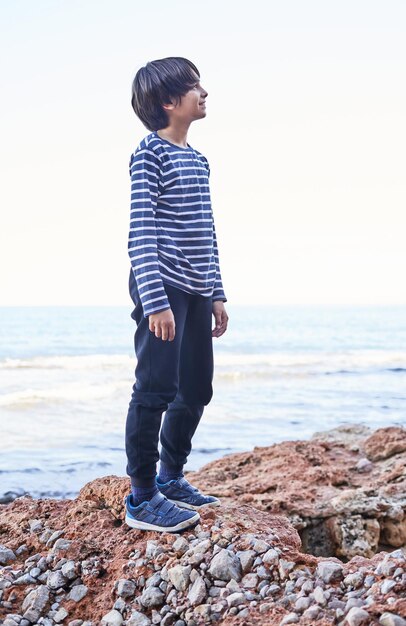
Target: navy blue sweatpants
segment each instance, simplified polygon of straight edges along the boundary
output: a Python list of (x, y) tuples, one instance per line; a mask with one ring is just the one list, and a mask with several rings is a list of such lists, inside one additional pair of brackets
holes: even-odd
[[(135, 381), (127, 416), (125, 437), (127, 460), (126, 471), (133, 485), (146, 487), (155, 485), (156, 465), (159, 458), (168, 466), (183, 468), (192, 447), (192, 439), (206, 405), (210, 402), (213, 392), (212, 298), (188, 293), (167, 284), (165, 288), (175, 319), (175, 337), (173, 341), (159, 339), (149, 329), (149, 321), (144, 316), (135, 279), (131, 268), (129, 282), (130, 294), (135, 306), (131, 316), (137, 323), (134, 339), (134, 345), (137, 362), (135, 370)], [(158, 450), (159, 439), (161, 443), (161, 456)], [(161, 429), (162, 414), (166, 411)]]

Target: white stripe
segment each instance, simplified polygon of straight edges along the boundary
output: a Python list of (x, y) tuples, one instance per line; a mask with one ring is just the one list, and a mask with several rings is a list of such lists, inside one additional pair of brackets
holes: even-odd
[[(184, 275), (184, 278), (189, 281), (192, 281), (201, 283), (205, 283), (208, 281), (205, 279), (199, 279), (191, 277)], [(169, 268), (159, 259), (158, 260), (158, 264), (166, 269), (167, 271), (176, 275), (180, 274), (179, 273), (178, 271), (174, 271)], [(211, 273), (215, 272), (215, 269), (208, 271), (207, 274), (211, 274)], [(192, 271), (194, 270), (189, 270)]]
[(205, 288), (197, 286), (196, 287), (189, 285), (185, 285), (185, 283), (175, 279), (171, 276), (164, 275), (166, 274), (162, 272), (162, 277), (165, 277), (176, 283), (180, 285), (187, 286), (195, 290), (198, 290), (204, 292), (210, 291), (210, 287)]
[[(172, 215), (179, 215), (179, 211), (169, 211), (158, 207), (156, 212)], [(181, 214), (182, 216), (187, 215), (195, 215), (197, 211), (187, 211), (183, 212), (183, 210)], [(198, 212), (202, 214), (205, 213), (211, 214), (213, 212), (210, 210), (203, 210)]]
[(145, 306), (154, 302), (159, 301), (165, 299), (166, 301), (167, 297), (165, 293), (165, 296), (164, 296), (157, 298), (151, 299), (147, 301), (143, 302), (143, 306)]

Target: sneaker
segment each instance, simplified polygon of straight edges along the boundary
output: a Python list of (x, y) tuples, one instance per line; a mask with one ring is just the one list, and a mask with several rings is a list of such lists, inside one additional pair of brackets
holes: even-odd
[(220, 506), (220, 500), (213, 496), (205, 495), (200, 492), (199, 489), (193, 486), (182, 475), (182, 477), (163, 484), (156, 478), (157, 486), (161, 493), (173, 503), (182, 508), (196, 510), (210, 506)]
[(181, 509), (169, 501), (163, 494), (159, 492), (150, 500), (142, 502), (139, 506), (134, 506), (131, 493), (124, 498), (125, 509), (126, 511), (125, 520), (126, 524), (132, 528), (142, 530), (162, 532), (176, 532), (192, 526), (197, 523), (200, 518), (198, 513), (195, 514)]

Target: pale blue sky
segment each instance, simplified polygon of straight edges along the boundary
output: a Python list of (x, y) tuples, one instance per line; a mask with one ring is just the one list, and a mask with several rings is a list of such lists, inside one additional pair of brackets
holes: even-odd
[(208, 90), (207, 117), (191, 124), (187, 141), (207, 156), (211, 167), (211, 189), (225, 290), (231, 304), (405, 304), (406, 235), (406, 3), (402, 1), (344, 0), (225, 1), (157, 0), (153, 2), (85, 0), (12, 0), (0, 3), (2, 95), (1, 99), (2, 147), (1, 155), (0, 304), (130, 304), (128, 292), (129, 155), (148, 132), (136, 118), (130, 106), (131, 81), (138, 68), (149, 60), (175, 55), (189, 57), (200, 69), (202, 85)]

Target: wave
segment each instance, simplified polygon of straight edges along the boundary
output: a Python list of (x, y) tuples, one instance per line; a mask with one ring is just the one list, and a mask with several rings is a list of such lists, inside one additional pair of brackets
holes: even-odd
[(118, 381), (101, 385), (86, 385), (82, 383), (68, 383), (49, 389), (34, 389), (30, 388), (0, 395), (0, 406), (25, 405), (33, 405), (41, 403), (83, 401), (95, 400), (105, 398), (114, 394), (122, 389), (129, 389), (128, 381)]
[[(97, 354), (90, 355), (34, 357), (30, 359), (6, 359), (0, 362), (3, 380), (8, 375), (10, 379), (8, 390), (7, 384), (3, 384), (3, 388), (6, 392), (0, 395), (0, 407), (10, 407), (17, 406), (26, 409), (33, 405), (97, 401), (107, 399), (118, 393), (126, 393), (129, 399), (133, 382), (133, 373), (136, 362), (135, 357), (119, 354)], [(392, 351), (365, 350), (350, 352), (313, 352), (309, 353), (285, 352), (245, 354), (241, 353), (215, 352), (215, 378), (218, 382), (231, 383), (246, 379), (264, 381), (279, 379), (302, 379), (320, 376), (346, 376), (382, 373), (388, 375), (402, 375), (406, 370), (406, 352)], [(17, 371), (21, 372), (21, 388), (16, 389), (15, 377)], [(24, 369), (30, 371), (22, 377)], [(45, 370), (49, 370), (48, 376)]]
[[(394, 371), (406, 371), (406, 351), (360, 350), (359, 351), (333, 352), (298, 352), (238, 353), (215, 351), (215, 365), (220, 367), (253, 366), (262, 366), (300, 368), (313, 367), (329, 369), (333, 365), (337, 371), (347, 372), (353, 369), (373, 366)], [(93, 369), (112, 369), (120, 367), (128, 367), (131, 372), (137, 360), (134, 356), (119, 354), (93, 354), (91, 355), (79, 355), (37, 356), (26, 359), (18, 359), (6, 358), (0, 361), (0, 369), (6, 370), (25, 369), (64, 369), (68, 370)]]
[(6, 358), (0, 361), (0, 369), (6, 370), (23, 369), (65, 369), (70, 370), (87, 369), (114, 368), (118, 366), (128, 366), (134, 363), (135, 357), (131, 357), (127, 355), (92, 354), (94, 355), (84, 355), (38, 356), (26, 359), (18, 359)]

